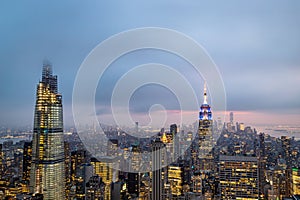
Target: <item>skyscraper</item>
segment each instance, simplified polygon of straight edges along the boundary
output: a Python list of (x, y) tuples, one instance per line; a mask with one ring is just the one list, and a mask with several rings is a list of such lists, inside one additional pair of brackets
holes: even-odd
[(233, 112), (230, 112), (230, 122), (233, 126), (234, 119), (234, 115)]
[(23, 154), (23, 174), (22, 179), (27, 182), (25, 183), (28, 184), (30, 180), (30, 172), (32, 156), (32, 142), (26, 142), (24, 143)]
[(174, 155), (173, 155), (174, 157), (173, 159), (174, 161), (177, 160), (180, 154), (180, 149), (179, 134), (177, 134), (178, 130), (178, 128), (176, 124), (172, 124), (170, 127), (170, 132), (173, 136), (172, 135), (173, 139), (173, 145), (174, 151), (173, 149)]
[(265, 135), (264, 133), (260, 133), (259, 136), (259, 147), (257, 152), (258, 156), (259, 177), (259, 188), (260, 196), (263, 197), (267, 194), (264, 194), (264, 188), (266, 184), (266, 179), (265, 175), (266, 171), (267, 158), (265, 144)]
[(162, 152), (163, 154), (164, 143), (162, 142), (158, 139), (154, 140), (156, 141), (152, 141), (152, 192), (151, 199), (154, 200), (161, 200), (162, 198), (162, 186), (163, 188), (162, 179), (162, 169), (163, 157)]
[(30, 192), (43, 194), (44, 200), (65, 200), (65, 178), (64, 155), (63, 126), (62, 96), (58, 93), (57, 80), (57, 76), (52, 75), (52, 65), (44, 62), (42, 75), (42, 79), (37, 86), (36, 95), (36, 101), (34, 119), (33, 141), (32, 154), (32, 162), (30, 176)]
[(86, 191), (87, 190), (86, 185), (89, 181), (90, 179), (93, 175), (93, 167), (92, 165), (88, 163), (84, 163), (79, 166), (76, 171), (76, 179), (77, 177), (76, 186), (76, 199), (85, 199)]
[(200, 170), (209, 170), (213, 168), (213, 158), (211, 152), (213, 146), (212, 125), (213, 125), (212, 114), (210, 106), (208, 103), (207, 99), (207, 95), (206, 82), (204, 85), (204, 99), (203, 103), (200, 108), (199, 117), (198, 139), (198, 143), (199, 147), (198, 157), (200, 160)]
[(219, 159), (220, 165), (219, 169), (220, 183), (220, 188), (221, 199), (259, 199), (259, 186), (258, 161), (256, 157), (238, 156), (229, 156), (221, 155)]

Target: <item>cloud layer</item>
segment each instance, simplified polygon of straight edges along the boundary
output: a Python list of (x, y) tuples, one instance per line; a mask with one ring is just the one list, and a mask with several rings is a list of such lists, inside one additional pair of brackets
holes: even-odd
[[(300, 110), (300, 80), (299, 76), (300, 72), (300, 25), (299, 1), (279, 1), (275, 0), (245, 2), (234, 0), (223, 2), (204, 2), (195, 0), (187, 2), (154, 0), (150, 2), (132, 1), (117, 2), (111, 1), (105, 3), (100, 1), (87, 2), (73, 1), (62, 1), (41, 2), (33, 1), (19, 2), (3, 1), (0, 10), (0, 23), (1, 27), (0, 48), (0, 90), (1, 94), (0, 105), (0, 124), (16, 125), (16, 121), (25, 125), (32, 123), (36, 85), (40, 78), (43, 58), (48, 58), (53, 64), (54, 72), (59, 78), (59, 89), (63, 95), (66, 123), (72, 123), (71, 99), (74, 80), (78, 69), (81, 63), (90, 51), (100, 42), (112, 35), (122, 31), (138, 27), (151, 26), (165, 27), (180, 31), (190, 36), (205, 47), (207, 51), (218, 66), (223, 78), (227, 94), (228, 110), (270, 112), (285, 115), (290, 118), (297, 118)], [(199, 91), (198, 98), (201, 102), (202, 88), (202, 80), (191, 71), (188, 64), (180, 59), (170, 55), (151, 52), (145, 54), (137, 52), (113, 66), (107, 73), (107, 78), (101, 81), (96, 98), (105, 105), (108, 101), (110, 92), (115, 82), (122, 74), (135, 65), (154, 61), (165, 63), (176, 68), (189, 77), (191, 81), (195, 83), (199, 80), (199, 87), (194, 89)], [(141, 91), (135, 95), (136, 102), (132, 109), (135, 113), (142, 112), (142, 106), (149, 108), (146, 95)], [(167, 92), (159, 92), (158, 102), (170, 98)], [(176, 101), (172, 99), (169, 103), (170, 108), (176, 108)], [(152, 89), (146, 93), (152, 94), (156, 88)], [(102, 82), (105, 87), (101, 87)]]

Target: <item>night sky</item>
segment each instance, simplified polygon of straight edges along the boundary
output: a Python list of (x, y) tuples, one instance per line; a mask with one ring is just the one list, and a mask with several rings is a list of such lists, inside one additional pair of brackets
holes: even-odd
[[(72, 124), (72, 90), (77, 71), (85, 58), (91, 50), (104, 40), (113, 35), (129, 29), (145, 27), (160, 27), (172, 29), (182, 32), (195, 40), (204, 47), (218, 67), (224, 82), (227, 99), (227, 110), (235, 112), (245, 123), (260, 124), (266, 123), (300, 124), (300, 1), (296, 0), (282, 1), (273, 0), (233, 1), (201, 1), (197, 0), (185, 1), (162, 1), (158, 0), (144, 1), (80, 1), (76, 0), (64, 1), (10, 1), (3, 0), (0, 5), (0, 90), (1, 94), (0, 105), (0, 125), (17, 126), (32, 125), (34, 109), (36, 86), (41, 77), (43, 60), (48, 59), (53, 65), (54, 74), (58, 75), (59, 85), (59, 90), (63, 95), (65, 124)], [(159, 61), (171, 59), (174, 64), (174, 59), (167, 55), (163, 58), (156, 52), (146, 51), (143, 58), (143, 52), (137, 52), (138, 56), (130, 55), (121, 65), (139, 64), (154, 61)], [(147, 102), (148, 96), (147, 87), (143, 94), (142, 90), (135, 95), (139, 102)], [(104, 81), (108, 90), (115, 79), (108, 74)], [(97, 97), (99, 104), (106, 102), (105, 93), (100, 91)], [(119, 76), (121, 72), (115, 68), (110, 69), (110, 75)], [(158, 89), (163, 99), (173, 95)], [(199, 80), (199, 98), (201, 102), (202, 84), (203, 80)], [(137, 103), (132, 112), (144, 112)], [(170, 109), (173, 109), (172, 104), (176, 105), (177, 101), (170, 101)], [(138, 58), (139, 62), (133, 62)]]

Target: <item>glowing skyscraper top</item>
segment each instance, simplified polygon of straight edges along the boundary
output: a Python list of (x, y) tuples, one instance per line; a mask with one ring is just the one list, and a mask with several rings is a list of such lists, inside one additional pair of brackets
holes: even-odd
[(198, 143), (198, 148), (197, 153), (199, 161), (199, 162), (196, 161), (196, 169), (201, 170), (205, 170), (205, 171), (214, 169), (213, 168), (213, 159), (211, 151), (213, 147), (213, 134), (212, 125), (213, 125), (211, 108), (210, 107), (207, 100), (207, 93), (206, 82), (204, 85), (204, 94), (203, 103), (200, 108), (199, 115), (199, 121), (198, 134), (196, 139)]
[(199, 117), (200, 120), (212, 120), (212, 114), (210, 106), (208, 103), (207, 98), (207, 92), (206, 81), (204, 84), (204, 98), (203, 103), (200, 108)]

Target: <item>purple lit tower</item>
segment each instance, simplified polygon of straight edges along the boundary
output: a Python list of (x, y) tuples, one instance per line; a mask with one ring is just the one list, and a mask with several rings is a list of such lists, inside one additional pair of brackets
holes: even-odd
[(200, 108), (199, 117), (198, 139), (199, 148), (198, 157), (200, 160), (199, 166), (198, 166), (200, 170), (211, 170), (213, 167), (213, 160), (211, 151), (213, 147), (213, 139), (212, 135), (213, 131), (212, 130), (213, 124), (211, 108), (207, 100), (207, 92), (206, 83), (205, 81), (204, 88), (204, 98), (203, 103)]

